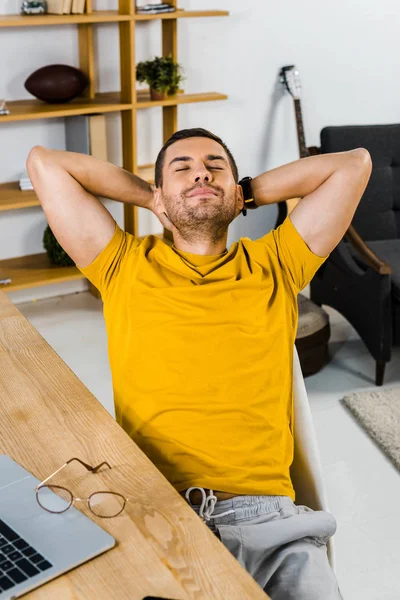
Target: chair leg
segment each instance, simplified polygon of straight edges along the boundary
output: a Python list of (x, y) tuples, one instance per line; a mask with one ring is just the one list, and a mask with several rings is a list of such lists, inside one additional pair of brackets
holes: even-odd
[(377, 360), (376, 363), (376, 378), (375, 382), (377, 386), (381, 386), (383, 383), (386, 364), (386, 361), (381, 360)]

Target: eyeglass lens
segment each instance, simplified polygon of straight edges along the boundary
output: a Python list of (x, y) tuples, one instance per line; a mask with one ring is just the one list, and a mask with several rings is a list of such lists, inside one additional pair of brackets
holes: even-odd
[[(40, 505), (46, 510), (53, 513), (61, 513), (66, 511), (71, 505), (73, 501), (73, 497), (71, 492), (65, 488), (58, 486), (48, 486), (46, 485), (39, 488), (37, 492), (37, 498)], [(111, 492), (94, 492), (89, 499), (89, 506), (93, 513), (99, 517), (108, 518), (116, 516), (125, 508), (125, 499), (117, 493)]]
[(95, 492), (90, 496), (89, 505), (93, 513), (100, 517), (107, 518), (113, 517), (119, 514), (124, 509), (125, 503), (125, 499), (119, 494), (111, 492)]
[(37, 498), (39, 503), (45, 510), (56, 513), (61, 513), (68, 509), (72, 503), (73, 497), (70, 491), (64, 488), (57, 486), (41, 486), (37, 492)]

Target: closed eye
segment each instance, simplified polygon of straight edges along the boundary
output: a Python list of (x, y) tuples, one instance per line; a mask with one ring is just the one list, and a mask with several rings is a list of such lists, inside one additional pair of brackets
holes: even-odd
[[(224, 170), (223, 168), (219, 167), (208, 167), (209, 170)], [(185, 168), (178, 169), (177, 168), (175, 172), (183, 171), (185, 170), (189, 170), (189, 167), (183, 167)]]

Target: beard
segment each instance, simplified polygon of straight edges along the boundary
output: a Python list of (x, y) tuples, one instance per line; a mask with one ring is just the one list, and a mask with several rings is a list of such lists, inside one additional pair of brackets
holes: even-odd
[(178, 195), (162, 195), (168, 218), (175, 227), (181, 238), (188, 242), (204, 241), (205, 240), (216, 243), (225, 237), (229, 225), (234, 219), (236, 215), (236, 192), (227, 195), (221, 187), (207, 184), (207, 187), (213, 189), (218, 195), (202, 200), (201, 196), (187, 197), (191, 192), (202, 186), (194, 186), (183, 191)]

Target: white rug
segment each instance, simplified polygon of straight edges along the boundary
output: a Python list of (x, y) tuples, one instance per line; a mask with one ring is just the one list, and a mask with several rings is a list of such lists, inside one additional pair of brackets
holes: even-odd
[(360, 424), (375, 441), (392, 461), (399, 470), (400, 468), (400, 387), (388, 388), (377, 391), (359, 392), (354, 392), (344, 396), (343, 401), (344, 403), (352, 413)]

